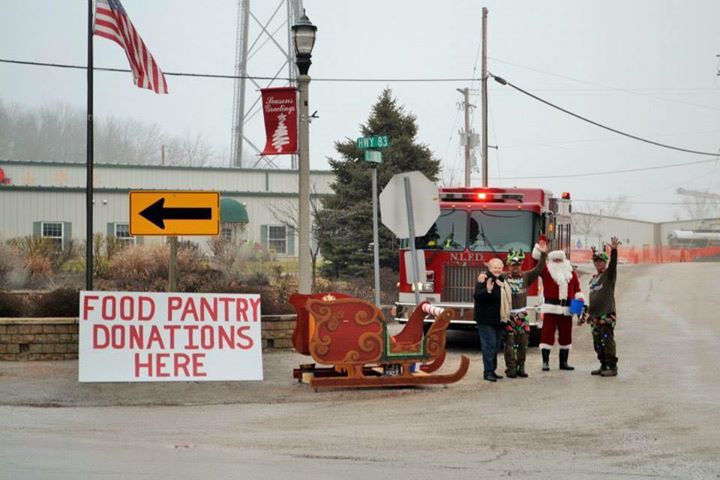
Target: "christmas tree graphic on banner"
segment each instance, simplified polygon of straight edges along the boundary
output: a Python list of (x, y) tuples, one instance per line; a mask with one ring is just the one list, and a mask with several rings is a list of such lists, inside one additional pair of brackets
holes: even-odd
[(284, 146), (288, 145), (290, 143), (290, 139), (288, 129), (285, 123), (287, 116), (283, 113), (278, 116), (278, 125), (273, 134), (272, 139), (272, 144), (277, 152), (282, 152)]

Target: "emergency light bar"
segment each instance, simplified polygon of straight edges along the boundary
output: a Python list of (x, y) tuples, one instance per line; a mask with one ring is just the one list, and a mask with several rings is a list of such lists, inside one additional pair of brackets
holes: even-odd
[(523, 202), (523, 194), (515, 193), (478, 192), (444, 192), (440, 194), (440, 200), (459, 201), (493, 201), (497, 202), (501, 201), (514, 200), (519, 202)]

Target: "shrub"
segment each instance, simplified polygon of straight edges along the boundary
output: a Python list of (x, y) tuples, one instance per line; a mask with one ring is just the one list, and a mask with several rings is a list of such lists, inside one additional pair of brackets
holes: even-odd
[(25, 280), (26, 274), (23, 267), (23, 262), (15, 250), (7, 245), (3, 244), (0, 244), (0, 288), (9, 288), (19, 286), (23, 284)]
[(30, 288), (45, 288), (50, 284), (52, 273), (52, 266), (51, 261), (48, 257), (40, 255), (33, 255), (25, 259), (25, 268), (27, 275), (26, 285)]
[(79, 291), (67, 288), (60, 288), (47, 293), (38, 298), (32, 312), (32, 316), (37, 317), (77, 317), (79, 313)]
[(19, 296), (0, 292), (0, 317), (21, 317), (25, 315), (26, 309), (25, 301)]
[(266, 285), (253, 285), (230, 282), (220, 287), (218, 291), (225, 293), (232, 293), (259, 294), (261, 297), (261, 313), (264, 315), (290, 314), (295, 313), (294, 308), (283, 299), (278, 288)]
[(12, 239), (7, 242), (27, 263), (32, 259), (33, 262), (37, 262), (39, 258), (46, 259), (50, 266), (50, 273), (58, 270), (67, 262), (79, 257), (80, 252), (77, 247), (77, 242), (73, 241), (66, 242), (64, 248), (59, 245), (56, 241), (52, 239), (32, 236), (25, 236)]
[(51, 239), (31, 236), (14, 238), (8, 241), (8, 244), (18, 251), (23, 258), (37, 257), (39, 256), (49, 258), (55, 254), (57, 247), (55, 243)]
[(213, 265), (215, 269), (222, 271), (225, 276), (230, 276), (233, 270), (235, 264), (240, 254), (240, 247), (229, 241), (221, 236), (217, 236), (208, 240), (208, 246), (212, 254)]
[[(169, 248), (165, 245), (153, 245), (151, 246), (131, 246), (116, 253), (108, 262), (106, 273), (99, 279), (98, 286), (104, 289), (111, 289), (131, 291), (165, 291), (168, 287), (169, 257)], [(184, 241), (178, 245), (177, 260), (177, 291), (187, 292), (214, 291), (224, 281), (225, 277), (222, 272), (212, 267), (210, 261), (198, 248), (189, 246)]]
[(167, 285), (168, 258), (169, 252), (167, 247), (160, 245), (147, 246), (140, 246), (130, 247), (119, 252), (108, 260), (106, 270), (101, 277), (102, 288), (133, 291), (161, 291), (166, 289)]
[(261, 286), (270, 286), (270, 279), (266, 273), (260, 272), (255, 272), (250, 275), (244, 278), (244, 283), (248, 285)]

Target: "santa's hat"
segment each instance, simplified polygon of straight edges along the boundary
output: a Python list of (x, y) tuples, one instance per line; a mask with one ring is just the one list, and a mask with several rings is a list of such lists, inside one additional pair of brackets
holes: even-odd
[(550, 261), (559, 260), (565, 261), (567, 259), (566, 256), (565, 252), (562, 250), (556, 250), (554, 251), (553, 251), (548, 254), (548, 258)]
[(532, 253), (532, 258), (536, 260), (539, 260), (541, 257), (541, 253), (542, 253), (539, 248), (539, 244), (536, 243), (534, 246)]

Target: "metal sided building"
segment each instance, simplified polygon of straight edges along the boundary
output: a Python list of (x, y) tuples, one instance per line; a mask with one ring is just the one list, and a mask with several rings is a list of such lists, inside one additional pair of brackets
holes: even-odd
[[(291, 217), (296, 215), (298, 199), (298, 173), (294, 170), (270, 170), (200, 167), (94, 164), (94, 232), (125, 239), (131, 242), (163, 241), (163, 237), (130, 237), (129, 232), (129, 190), (193, 190), (218, 191), (221, 196), (221, 234), (234, 241), (253, 241), (273, 250), (278, 256), (297, 257), (297, 232), (277, 218), (277, 211), (287, 212)], [(85, 215), (85, 165), (81, 163), (61, 163), (0, 160), (0, 241), (31, 235), (51, 238), (64, 243), (69, 240), (84, 241), (86, 228)], [(317, 197), (333, 193), (330, 186), (335, 177), (332, 171), (311, 171), (311, 195)], [(188, 237), (184, 240), (193, 240), (203, 244), (207, 237)], [(246, 227), (235, 228), (240, 224)]]

